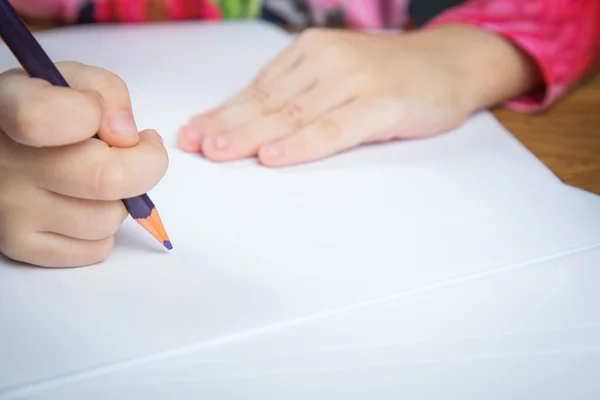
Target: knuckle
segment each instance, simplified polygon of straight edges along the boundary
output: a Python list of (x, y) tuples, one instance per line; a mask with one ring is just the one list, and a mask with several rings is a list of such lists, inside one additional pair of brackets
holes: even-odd
[(48, 124), (48, 115), (46, 107), (46, 102), (38, 97), (28, 99), (28, 104), (17, 104), (14, 123), (15, 135), (14, 139), (24, 145), (35, 147), (42, 146), (44, 142), (44, 137), (46, 133), (46, 128)]
[(0, 74), (0, 85), (4, 91), (7, 87), (10, 88), (14, 83), (14, 79), (20, 77), (28, 77), (28, 75), (22, 67), (15, 67), (4, 70)]
[(87, 67), (87, 65), (80, 62), (74, 61), (58, 61), (54, 64), (60, 72), (65, 75), (68, 75), (71, 70), (76, 69), (83, 68)]
[(211, 135), (219, 133), (230, 129), (232, 125), (230, 121), (232, 117), (232, 109), (225, 109), (216, 113), (206, 120), (205, 124), (203, 125), (203, 129), (206, 135)]
[(108, 70), (101, 67), (89, 65), (83, 63), (72, 61), (62, 61), (56, 63), (56, 66), (69, 82), (69, 85), (77, 89), (86, 89), (110, 86), (115, 84), (119, 85), (121, 80), (117, 75)]
[(3, 71), (0, 75), (4, 78), (17, 75), (21, 76), (26, 75), (26, 73), (22, 67), (13, 67), (7, 69)]
[(268, 86), (262, 85), (257, 85), (253, 93), (252, 112), (258, 115), (264, 115), (278, 110), (283, 106), (282, 101), (281, 96), (277, 96), (277, 93), (273, 94), (276, 90), (276, 88), (272, 88)]
[(267, 78), (272, 74), (273, 67), (276, 63), (274, 62), (269, 63), (266, 67), (262, 68), (250, 82), (251, 86), (250, 85), (247, 89), (251, 92), (254, 88), (254, 87), (258, 86), (262, 84), (268, 80)]
[(264, 103), (268, 101), (271, 97), (270, 93), (270, 89), (268, 85), (263, 83), (257, 83), (250, 87), (251, 94), (251, 98), (260, 103)]
[(123, 203), (119, 201), (109, 201), (102, 204), (102, 210), (98, 210), (98, 212), (90, 213), (94, 215), (93, 220), (88, 222), (89, 226), (85, 228), (87, 232), (91, 232), (92, 236), (90, 239), (94, 240), (99, 240), (107, 238), (114, 235), (118, 230), (126, 217), (127, 213)]
[(261, 106), (265, 106), (270, 103), (273, 99), (271, 94), (272, 90), (271, 85), (267, 82), (254, 82), (248, 89), (248, 100), (253, 104)]
[(96, 168), (92, 182), (92, 190), (94, 198), (101, 200), (115, 200), (119, 198), (118, 193), (121, 193), (126, 183), (125, 171), (120, 163), (112, 163), (106, 162), (101, 164)]
[(88, 67), (92, 69), (92, 70), (88, 77), (86, 77), (86, 81), (89, 87), (95, 89), (113, 88), (119, 89), (125, 91), (127, 90), (127, 86), (125, 82), (121, 77), (114, 73), (102, 68), (98, 67)]
[(222, 110), (211, 118), (206, 124), (205, 129), (208, 134), (219, 133), (235, 129), (240, 125), (256, 117), (264, 115), (271, 106), (272, 99), (268, 92), (258, 88), (253, 89), (250, 99), (242, 104), (234, 105)]
[(329, 141), (338, 141), (342, 137), (343, 133), (340, 123), (332, 119), (327, 118), (318, 122), (316, 127), (318, 136), (324, 140)]
[(97, 242), (93, 248), (93, 250), (90, 255), (90, 259), (89, 263), (92, 264), (101, 262), (108, 258), (114, 247), (115, 241), (114, 236), (112, 235), (108, 237)]
[(302, 106), (297, 103), (292, 103), (284, 108), (281, 112), (285, 120), (286, 125), (296, 129), (304, 125), (305, 119), (305, 112)]

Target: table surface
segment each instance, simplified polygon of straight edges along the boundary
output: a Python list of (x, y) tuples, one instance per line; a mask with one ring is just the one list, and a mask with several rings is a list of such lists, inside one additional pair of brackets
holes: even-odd
[[(536, 114), (525, 114), (512, 111), (502, 107), (497, 107), (492, 110), (497, 119), (565, 183), (596, 193), (600, 195), (600, 73), (597, 73), (544, 113)], [(30, 28), (36, 31), (55, 28), (53, 25), (30, 24)]]

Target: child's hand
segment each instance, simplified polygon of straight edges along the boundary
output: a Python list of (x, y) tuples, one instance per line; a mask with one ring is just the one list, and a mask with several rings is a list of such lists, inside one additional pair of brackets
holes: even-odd
[(316, 29), (307, 31), (287, 49), (261, 71), (249, 86), (222, 105), (202, 115), (194, 117), (179, 135), (179, 147), (190, 152), (201, 152), (205, 157), (217, 161), (228, 161), (257, 155), (263, 164), (269, 166), (289, 165), (319, 159), (364, 143), (424, 137), (438, 134), (458, 126), (477, 108), (490, 106), (529, 88), (533, 81), (533, 69), (523, 55), (505, 40), (478, 29), (465, 26), (445, 26), (428, 31), (399, 35), (373, 35), (354, 32)]
[[(141, 194), (152, 188), (166, 172), (168, 160), (166, 151), (158, 134), (153, 131), (138, 132), (133, 119), (127, 87), (119, 78), (108, 71), (75, 63), (57, 63), (59, 69), (72, 88), (55, 87), (42, 80), (29, 78), (22, 70), (9, 70), (0, 75), (0, 252), (15, 260), (48, 267), (66, 267), (93, 264), (106, 258), (113, 246), (113, 236), (128, 214), (121, 200)], [(97, 132), (103, 141), (92, 138)]]

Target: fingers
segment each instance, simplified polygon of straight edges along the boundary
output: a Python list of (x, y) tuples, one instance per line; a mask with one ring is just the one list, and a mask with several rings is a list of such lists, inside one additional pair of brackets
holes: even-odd
[(225, 107), (218, 112), (211, 118), (205, 120), (203, 125), (198, 127), (205, 132), (208, 136), (229, 131), (260, 117), (278, 110), (295, 97), (303, 93), (316, 83), (316, 79), (312, 72), (305, 68), (300, 68), (291, 72), (285, 78), (285, 83), (275, 80), (270, 84), (260, 87), (253, 87), (253, 96), (248, 100), (229, 107)]
[[(348, 36), (324, 30), (312, 30), (302, 35), (295, 45), (282, 54), (279, 59), (264, 70), (251, 85), (228, 102), (206, 114), (194, 118), (179, 134), (179, 146), (186, 151), (201, 152), (204, 156), (215, 161), (228, 161), (258, 155), (263, 164), (272, 166), (296, 164), (322, 158), (365, 142), (382, 141), (394, 137), (393, 130), (398, 124), (401, 108), (388, 99), (389, 88), (382, 84), (381, 73), (386, 68), (368, 68), (382, 61), (378, 59), (371, 62), (363, 55), (368, 53), (368, 39), (364, 36)], [(381, 59), (385, 60), (387, 52), (378, 47), (372, 54), (381, 54)], [(380, 104), (374, 105), (375, 100)]]
[(313, 69), (302, 65), (263, 85), (255, 85), (246, 89), (247, 99), (230, 105), (226, 105), (214, 111), (209, 115), (194, 118), (179, 134), (179, 143), (183, 150), (190, 151), (197, 151), (202, 148), (201, 143), (208, 137), (234, 130), (239, 127), (259, 118), (279, 110), (294, 98), (304, 93), (316, 84), (316, 76)]
[(261, 71), (249, 86), (233, 96), (219, 107), (192, 118), (186, 126), (181, 129), (178, 136), (178, 145), (184, 150), (190, 152), (201, 152), (203, 142), (206, 137), (229, 131), (237, 127), (280, 108), (296, 95), (305, 91), (316, 83), (316, 75), (313, 68), (309, 68), (308, 64), (303, 62), (303, 57), (296, 51), (296, 45), (292, 45), (282, 52), (266, 67)]
[(43, 80), (30, 78), (20, 68), (0, 74), (0, 126), (15, 142), (33, 147), (61, 146), (81, 142), (97, 134), (111, 146), (126, 147), (134, 145), (140, 140), (132, 114), (128, 90), (124, 82), (116, 75), (103, 69), (73, 62), (65, 62), (55, 64), (71, 87), (67, 88), (54, 86)]
[(93, 136), (99, 128), (102, 118), (102, 107), (99, 94), (89, 90), (85, 91), (79, 91), (68, 88), (53, 86), (44, 80), (29, 78), (22, 70), (11, 70), (0, 74), (0, 128), (14, 141), (21, 144), (34, 147), (58, 146), (80, 142)]
[(25, 180), (16, 178), (3, 181), (4, 196), (0, 196), (0, 252), (13, 260), (46, 267), (73, 267), (93, 264), (101, 261), (107, 257), (113, 246), (114, 241), (113, 237), (127, 215), (124, 205), (121, 201), (103, 202), (75, 199), (57, 195), (35, 187)]
[(224, 102), (221, 106), (217, 107), (191, 119), (189, 125), (199, 127), (206, 121), (207, 117), (214, 117), (219, 111), (248, 101), (265, 95), (264, 90), (258, 90), (257, 88), (261, 87), (270, 82), (273, 78), (277, 78), (290, 70), (292, 70), (300, 64), (303, 58), (296, 50), (296, 45), (294, 43), (276, 56), (270, 63), (259, 72), (250, 85), (247, 86)]
[(114, 235), (127, 217), (128, 213), (122, 201), (98, 201), (73, 198), (60, 195), (50, 192), (44, 191), (40, 197), (38, 209), (44, 211), (46, 215), (40, 215), (37, 219), (39, 223), (37, 231), (55, 233), (65, 236), (85, 240), (97, 241)]
[(74, 62), (57, 62), (57, 67), (72, 88), (87, 91), (91, 90), (100, 94), (103, 107), (103, 118), (98, 127), (98, 134), (100, 138), (111, 146), (122, 147), (129, 147), (135, 145), (139, 140), (138, 130), (134, 120), (128, 88), (123, 80), (115, 74), (102, 68), (86, 65)]
[[(297, 66), (302, 62), (303, 58), (302, 54), (298, 51), (296, 42), (294, 42), (280, 53), (259, 72), (255, 78), (253, 83), (259, 86), (267, 84), (272, 80), (279, 77)], [(235, 102), (236, 95), (235, 97), (231, 99), (231, 102)], [(238, 97), (238, 100), (242, 100), (244, 97)]]
[(230, 161), (256, 155), (261, 147), (273, 141), (294, 133), (303, 127), (313, 122), (320, 117), (343, 104), (352, 101), (354, 95), (354, 91), (351, 86), (335, 86), (330, 84), (320, 83), (310, 90), (290, 102), (278, 112), (270, 114), (224, 134), (213, 136), (205, 139), (202, 145), (202, 151), (205, 157), (215, 161)]
[(316, 86), (317, 82), (317, 76), (314, 71), (313, 67), (305, 62), (285, 75), (280, 79), (275, 79), (266, 83), (257, 85), (259, 91), (266, 93), (266, 96), (258, 97), (247, 102), (249, 110), (258, 110), (257, 116), (276, 111), (295, 98)]
[(4, 242), (4, 246), (0, 250), (4, 255), (13, 260), (30, 264), (42, 267), (77, 267), (90, 265), (98, 263), (107, 258), (111, 251), (114, 245), (114, 236), (99, 240), (85, 240), (77, 239), (53, 233), (44, 232), (40, 233), (29, 234), (23, 238), (15, 236), (10, 239), (19, 243), (16, 246), (10, 243)]
[(10, 258), (17, 261), (45, 267), (73, 267), (93, 264), (104, 260), (113, 248), (115, 234), (127, 214), (123, 202), (95, 202), (64, 197), (22, 184), (19, 184), (12, 189), (21, 193), (21, 202), (11, 207), (12, 213), (3, 216), (0, 226), (0, 252)]
[(287, 113), (276, 113), (257, 120), (237, 130), (232, 132), (205, 138), (202, 144), (202, 152), (205, 157), (214, 161), (229, 161), (249, 157), (256, 154), (261, 145), (280, 138), (290, 134), (300, 127), (300, 119), (296, 116), (294, 111)]
[(202, 151), (202, 145), (205, 135), (203, 127), (207, 120), (212, 118), (219, 110), (219, 108), (215, 108), (193, 117), (190, 120), (178, 133), (177, 140), (179, 148), (187, 152), (196, 153)]
[(255, 88), (263, 86), (270, 83), (274, 79), (278, 78), (299, 66), (303, 60), (303, 56), (297, 52), (295, 43), (293, 44), (277, 55), (270, 63), (259, 72), (250, 85), (240, 91), (223, 103), (224, 107), (232, 106), (249, 100), (255, 96)]
[(293, 134), (262, 147), (258, 152), (259, 160), (263, 165), (272, 167), (285, 166), (318, 160), (357, 146), (362, 143), (368, 142), (371, 137), (383, 132), (390, 131), (395, 123), (397, 107), (393, 104), (375, 103), (364, 100), (360, 101), (356, 100), (327, 114)]
[[(43, 151), (23, 151), (21, 157), (16, 157), (19, 169), (33, 182), (39, 187), (66, 196), (94, 200), (115, 200), (137, 196), (146, 192), (156, 185), (166, 172), (168, 165), (168, 156), (161, 139), (155, 131), (149, 130), (141, 133), (139, 143), (129, 149), (111, 148), (99, 140), (91, 140), (71, 146), (54, 148)], [(45, 168), (39, 168), (40, 164)]]

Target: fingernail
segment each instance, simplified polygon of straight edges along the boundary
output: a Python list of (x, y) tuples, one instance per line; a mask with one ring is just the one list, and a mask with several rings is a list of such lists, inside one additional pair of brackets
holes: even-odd
[(189, 125), (188, 125), (183, 128), (182, 127), (183, 133), (183, 134), (188, 142), (195, 144), (198, 144), (202, 142), (203, 136), (201, 131), (197, 129), (195, 129)]
[(225, 135), (220, 135), (213, 137), (213, 144), (216, 149), (221, 150), (225, 149), (229, 144), (230, 142), (230, 138)]
[(271, 144), (264, 146), (262, 149), (263, 154), (268, 157), (271, 158), (275, 158), (279, 157), (283, 154), (283, 150), (281, 145), (277, 144)]
[(118, 134), (124, 136), (137, 136), (138, 134), (137, 128), (131, 114), (127, 112), (120, 112), (120, 113), (113, 115), (108, 118), (108, 127), (110, 132)]

